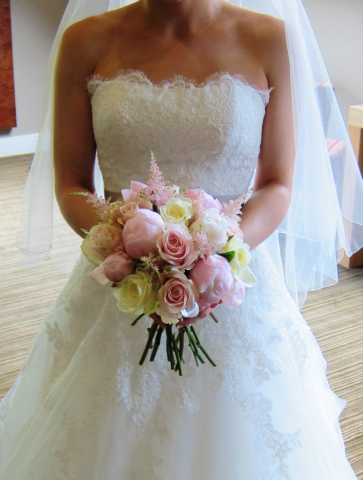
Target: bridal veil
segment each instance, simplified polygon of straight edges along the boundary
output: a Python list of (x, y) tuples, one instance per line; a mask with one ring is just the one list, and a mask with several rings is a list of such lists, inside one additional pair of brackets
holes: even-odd
[[(238, 0), (230, 2), (245, 8), (284, 19), (290, 63), (296, 154), (292, 198), (288, 212), (283, 222), (266, 243), (274, 262), (278, 267), (295, 302), (301, 305), (305, 299), (307, 291), (314, 290), (336, 283), (338, 279), (337, 264), (345, 251), (350, 256), (363, 246), (363, 183), (353, 149), (317, 42), (301, 0)], [(57, 33), (50, 56), (40, 132), (37, 147), (22, 199), (23, 217), (16, 244), (20, 250), (23, 265), (39, 265), (50, 252), (54, 261), (63, 271), (70, 271), (80, 252), (64, 243), (64, 238), (71, 238), (69, 233), (65, 236), (62, 232), (71, 230), (61, 216), (54, 196), (52, 150), (54, 68), (59, 44), (64, 31), (69, 25), (86, 17), (125, 6), (133, 1), (121, 0), (70, 0)], [(101, 175), (97, 166), (95, 176), (97, 192), (103, 196)]]

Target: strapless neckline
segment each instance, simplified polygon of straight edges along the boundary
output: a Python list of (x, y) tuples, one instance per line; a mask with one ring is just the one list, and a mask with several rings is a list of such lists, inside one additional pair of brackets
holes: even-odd
[(88, 91), (92, 96), (96, 87), (103, 83), (121, 81), (144, 85), (157, 89), (172, 89), (176, 88), (199, 89), (206, 89), (216, 85), (220, 86), (227, 82), (239, 84), (251, 89), (260, 95), (264, 99), (269, 98), (269, 94), (274, 87), (262, 89), (248, 82), (243, 74), (233, 74), (221, 71), (208, 76), (204, 82), (198, 82), (185, 76), (176, 74), (168, 80), (163, 80), (157, 83), (152, 82), (143, 71), (131, 69), (125, 70), (119, 70), (113, 75), (108, 77), (97, 74), (93, 74), (86, 79)]

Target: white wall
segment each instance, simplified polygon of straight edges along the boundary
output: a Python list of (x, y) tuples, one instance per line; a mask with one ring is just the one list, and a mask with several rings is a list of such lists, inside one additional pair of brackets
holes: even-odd
[(320, 47), (344, 118), (347, 123), (349, 105), (363, 104), (363, 0), (303, 0), (307, 12), (314, 30)]
[(38, 132), (39, 126), (41, 105), (48, 59), (53, 40), (68, 0), (11, 0), (11, 15), (14, 69), (17, 119), (17, 127), (8, 132), (1, 132), (0, 139), (9, 136), (14, 136)]

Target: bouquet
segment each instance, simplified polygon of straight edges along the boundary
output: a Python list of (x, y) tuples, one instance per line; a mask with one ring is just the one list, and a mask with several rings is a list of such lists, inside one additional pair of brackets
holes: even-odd
[(98, 267), (89, 274), (99, 284), (109, 283), (117, 300), (117, 309), (137, 316), (132, 325), (145, 315), (152, 320), (146, 345), (139, 363), (142, 365), (151, 349), (150, 362), (155, 359), (164, 330), (166, 334), (166, 353), (172, 369), (182, 374), (184, 343), (186, 338), (197, 364), (205, 362), (205, 357), (213, 366), (217, 366), (204, 349), (192, 324), (209, 315), (218, 322), (212, 310), (220, 303), (231, 309), (244, 301), (245, 287), (253, 287), (258, 281), (248, 266), (251, 259), (249, 247), (243, 240), (243, 234), (239, 226), (242, 205), (246, 200), (249, 192), (224, 205), (201, 188), (186, 190), (166, 183), (152, 153), (149, 179), (147, 183), (132, 181), (130, 188), (122, 190), (122, 196), (114, 202), (86, 193), (75, 193), (71, 195), (85, 195), (93, 205), (98, 220), (83, 240), (81, 248), (88, 260)]

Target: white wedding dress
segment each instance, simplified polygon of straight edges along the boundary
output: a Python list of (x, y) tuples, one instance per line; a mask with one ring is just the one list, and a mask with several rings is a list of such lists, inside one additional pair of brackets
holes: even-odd
[[(356, 476), (347, 460), (338, 420), (345, 403), (331, 391), (326, 376), (326, 362), (312, 333), (289, 294), (280, 273), (278, 262), (265, 242), (253, 250), (251, 267), (258, 279), (258, 285), (246, 293), (245, 302), (239, 307), (230, 310), (221, 305), (215, 309), (219, 324), (208, 317), (195, 325), (202, 342), (218, 366), (207, 363), (197, 368), (190, 350), (186, 347), (182, 378), (169, 368), (164, 348), (160, 348), (155, 362), (138, 363), (145, 344), (149, 319), (143, 319), (131, 327), (134, 316), (119, 312), (110, 285), (99, 286), (87, 274), (95, 267), (81, 255), (65, 287), (50, 313), (42, 324), (21, 372), (0, 405), (0, 480), (355, 480)], [(270, 91), (258, 89), (246, 83), (242, 77), (216, 73), (201, 85), (180, 77), (155, 86), (139, 71), (126, 71), (109, 80), (94, 77), (87, 83), (92, 103), (94, 129), (99, 159), (106, 189), (113, 192), (128, 187), (130, 180), (146, 181), (151, 149), (166, 179), (183, 187), (200, 186), (215, 196), (234, 196), (247, 190), (254, 173), (260, 148), (262, 125)]]

